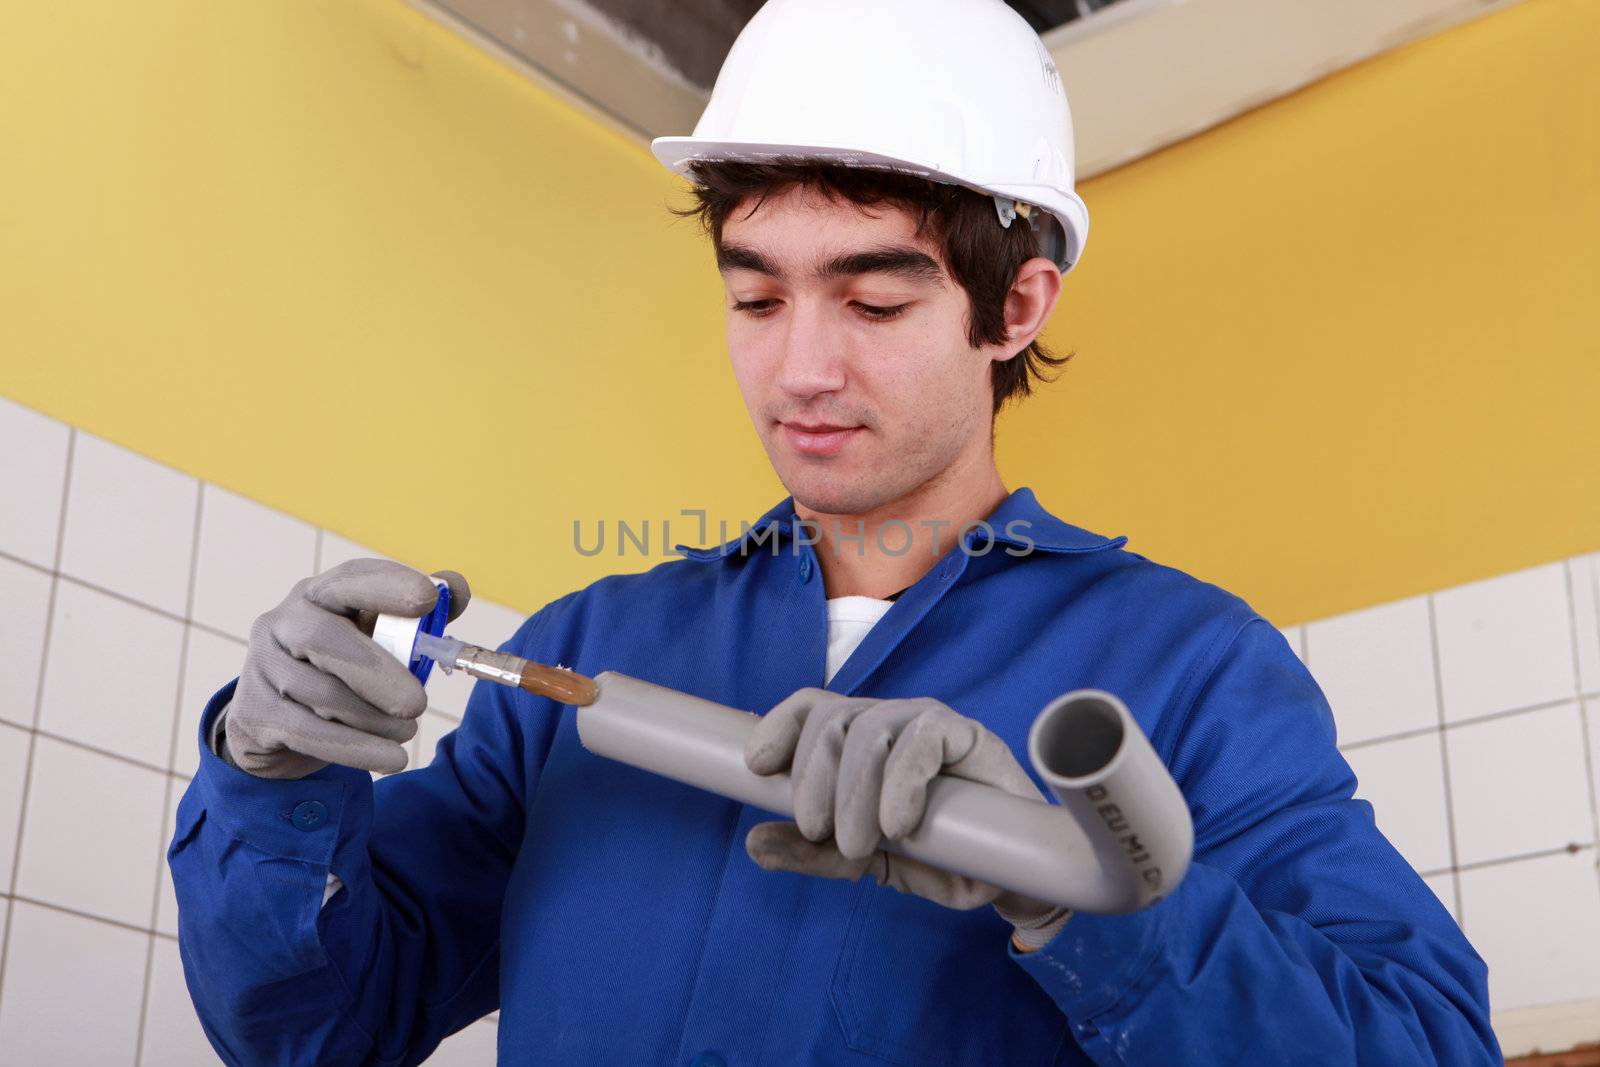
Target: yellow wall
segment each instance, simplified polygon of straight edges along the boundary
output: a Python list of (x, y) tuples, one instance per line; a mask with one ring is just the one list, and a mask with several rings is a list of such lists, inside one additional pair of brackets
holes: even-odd
[[(0, 392), (173, 465), (419, 564), (462, 568), (486, 596), (530, 608), (609, 571), (654, 561), (577, 555), (571, 521), (655, 520), (697, 506), (737, 523), (781, 497), (725, 367), (719, 286), (700, 236), (664, 212), (679, 186), (644, 152), (395, 0), (247, 5), (99, 3), (13, 7), (0, 34)], [(1001, 462), (1009, 485), (1030, 484), (1062, 516), (1237, 592), (1281, 625), (1600, 548), (1600, 189), (1600, 85), (1592, 75), (1600, 7), (1589, 0), (1528, 0), (1508, 11), (1387, 55), (1087, 185), (1094, 235), (1048, 338), (1079, 353), (1062, 380), (1003, 419)]]
[(1590, 0), (1527, 0), (1500, 13), (1385, 55), (1088, 185), (1093, 227), (1081, 276), (1074, 274), (1053, 337), (1081, 352), (1073, 372), (1015, 416), (1002, 439), (1003, 471), (1025, 471), (1091, 526), (1132, 534), (1131, 547), (1237, 591), (1279, 624), (1316, 618), (1600, 548), (1600, 77), (1600, 5)]

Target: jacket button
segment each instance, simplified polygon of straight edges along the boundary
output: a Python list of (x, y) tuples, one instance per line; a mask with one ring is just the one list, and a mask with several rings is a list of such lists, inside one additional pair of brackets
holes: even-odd
[[(799, 576), (802, 583), (808, 582), (812, 571), (812, 566), (810, 556), (801, 556), (799, 563)], [(707, 1067), (716, 1067), (716, 1065), (707, 1065)]]
[(706, 1051), (697, 1056), (692, 1062), (691, 1067), (727, 1067), (725, 1060), (714, 1052)]
[(319, 829), (326, 824), (328, 815), (327, 808), (321, 801), (305, 801), (298, 804), (293, 810), (291, 817), (291, 821), (296, 828), (305, 831), (311, 831)]

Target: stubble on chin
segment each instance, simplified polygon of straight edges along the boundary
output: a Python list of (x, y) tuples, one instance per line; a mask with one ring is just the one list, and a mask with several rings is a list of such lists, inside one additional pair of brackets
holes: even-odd
[(785, 487), (798, 506), (812, 513), (830, 516), (846, 516), (870, 514), (913, 492), (932, 475), (922, 469), (931, 458), (917, 450), (903, 450), (879, 458), (869, 457), (846, 468), (824, 463), (810, 465), (804, 460), (795, 461), (796, 470), (785, 470), (775, 463), (774, 467)]

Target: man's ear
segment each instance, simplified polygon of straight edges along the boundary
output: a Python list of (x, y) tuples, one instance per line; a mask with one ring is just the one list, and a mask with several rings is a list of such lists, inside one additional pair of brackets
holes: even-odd
[(1058, 267), (1045, 257), (1035, 257), (1021, 264), (1005, 300), (1004, 313), (1007, 337), (1001, 344), (993, 346), (992, 360), (1000, 361), (1010, 359), (1036, 339), (1048, 320), (1059, 299), (1062, 288), (1062, 277)]

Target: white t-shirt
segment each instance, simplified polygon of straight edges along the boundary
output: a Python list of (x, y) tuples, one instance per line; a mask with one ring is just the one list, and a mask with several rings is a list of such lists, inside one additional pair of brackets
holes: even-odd
[(872, 628), (893, 605), (894, 601), (857, 595), (850, 595), (827, 600), (828, 634), (825, 681), (830, 681), (835, 674)]

